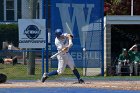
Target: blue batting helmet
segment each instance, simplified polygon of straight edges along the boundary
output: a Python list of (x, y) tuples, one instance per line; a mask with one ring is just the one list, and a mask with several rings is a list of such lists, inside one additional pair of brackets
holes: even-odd
[(55, 32), (56, 37), (60, 37), (62, 34), (62, 29), (56, 29)]

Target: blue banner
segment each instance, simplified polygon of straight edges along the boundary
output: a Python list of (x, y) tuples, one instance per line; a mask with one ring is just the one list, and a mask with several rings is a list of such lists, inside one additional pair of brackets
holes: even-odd
[[(103, 7), (104, 1), (102, 0), (51, 0), (51, 49), (52, 53), (53, 53), (57, 52), (56, 48), (54, 44), (55, 37), (54, 34), (55, 29), (59, 28), (63, 29), (63, 31), (68, 33), (73, 34), (74, 37), (73, 42), (74, 46), (70, 49), (70, 53), (74, 59), (76, 66), (79, 67), (87, 66), (90, 67), (100, 67), (103, 60), (103, 13)], [(56, 59), (54, 60), (52, 60), (52, 67), (56, 67), (57, 65)], [(87, 50), (88, 52), (83, 51), (83, 48)], [(86, 66), (84, 62), (88, 62), (88, 66), (86, 63)], [(90, 54), (90, 58), (89, 56)]]

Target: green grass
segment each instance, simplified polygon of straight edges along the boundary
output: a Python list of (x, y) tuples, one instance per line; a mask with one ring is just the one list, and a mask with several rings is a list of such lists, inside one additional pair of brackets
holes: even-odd
[[(41, 78), (42, 74), (42, 70), (41, 66), (42, 68), (41, 64), (36, 64), (35, 69), (35, 75), (28, 75), (27, 70), (27, 65), (19, 64), (14, 65), (14, 66), (11, 64), (0, 64), (0, 73), (6, 74), (8, 78), (8, 80), (37, 80)], [(62, 75), (54, 76), (51, 78), (48, 79), (54, 79), (64, 77), (74, 77), (73, 73), (72, 72), (69, 68), (66, 68), (64, 73)], [(82, 68), (78, 68), (78, 70), (82, 75)], [(49, 71), (57, 70), (57, 68), (51, 68), (53, 69), (49, 69)]]
[[(36, 80), (40, 79), (42, 75), (42, 71), (41, 64), (36, 64), (35, 69), (35, 75), (28, 75), (27, 70), (27, 65), (19, 64), (17, 64), (14, 66), (10, 64), (0, 64), (0, 73), (6, 74), (8, 78), (8, 80)], [(130, 76), (132, 77), (128, 76), (105, 76), (107, 77), (99, 76), (82, 76), (82, 78), (89, 80), (140, 80), (140, 76)], [(75, 78), (75, 77), (70, 69), (71, 68), (66, 68), (64, 73), (62, 75), (54, 76), (53, 76), (50, 78), (48, 79), (55, 79), (53, 80), (58, 79), (63, 77), (66, 78)], [(79, 73), (82, 75), (83, 71), (83, 69), (82, 68), (78, 68)], [(53, 69), (49, 69), (49, 71), (57, 70), (57, 68), (51, 68)]]
[(35, 80), (40, 78), (41, 76), (41, 65), (36, 65), (35, 71), (35, 75), (28, 75), (27, 70), (27, 65), (19, 64), (14, 65), (14, 66), (10, 64), (1, 64), (0, 67), (0, 73), (6, 74), (8, 78), (8, 79), (13, 80)]

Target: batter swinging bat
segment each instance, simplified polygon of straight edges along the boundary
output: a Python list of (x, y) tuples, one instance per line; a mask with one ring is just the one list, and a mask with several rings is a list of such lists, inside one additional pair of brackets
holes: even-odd
[(56, 53), (49, 58), (53, 59), (58, 55), (64, 51), (60, 51)]

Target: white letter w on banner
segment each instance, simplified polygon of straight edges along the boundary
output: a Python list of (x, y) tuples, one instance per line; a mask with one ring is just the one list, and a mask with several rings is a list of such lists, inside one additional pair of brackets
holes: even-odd
[[(94, 4), (72, 4), (72, 5), (64, 3), (57, 3), (56, 6), (57, 7), (59, 8), (60, 16), (61, 16), (62, 24), (64, 31), (67, 31), (66, 25), (66, 21), (67, 23), (72, 31), (73, 31), (74, 25), (76, 20), (78, 29), (79, 33), (79, 36), (82, 37), (83, 33), (81, 32), (81, 28), (84, 26), (89, 25), (91, 13), (93, 8), (94, 8)], [(73, 16), (70, 16), (69, 9), (69, 8), (73, 9), (73, 14), (70, 14)], [(87, 10), (86, 12), (84, 11), (86, 8)], [(79, 40), (82, 41), (82, 38)]]

